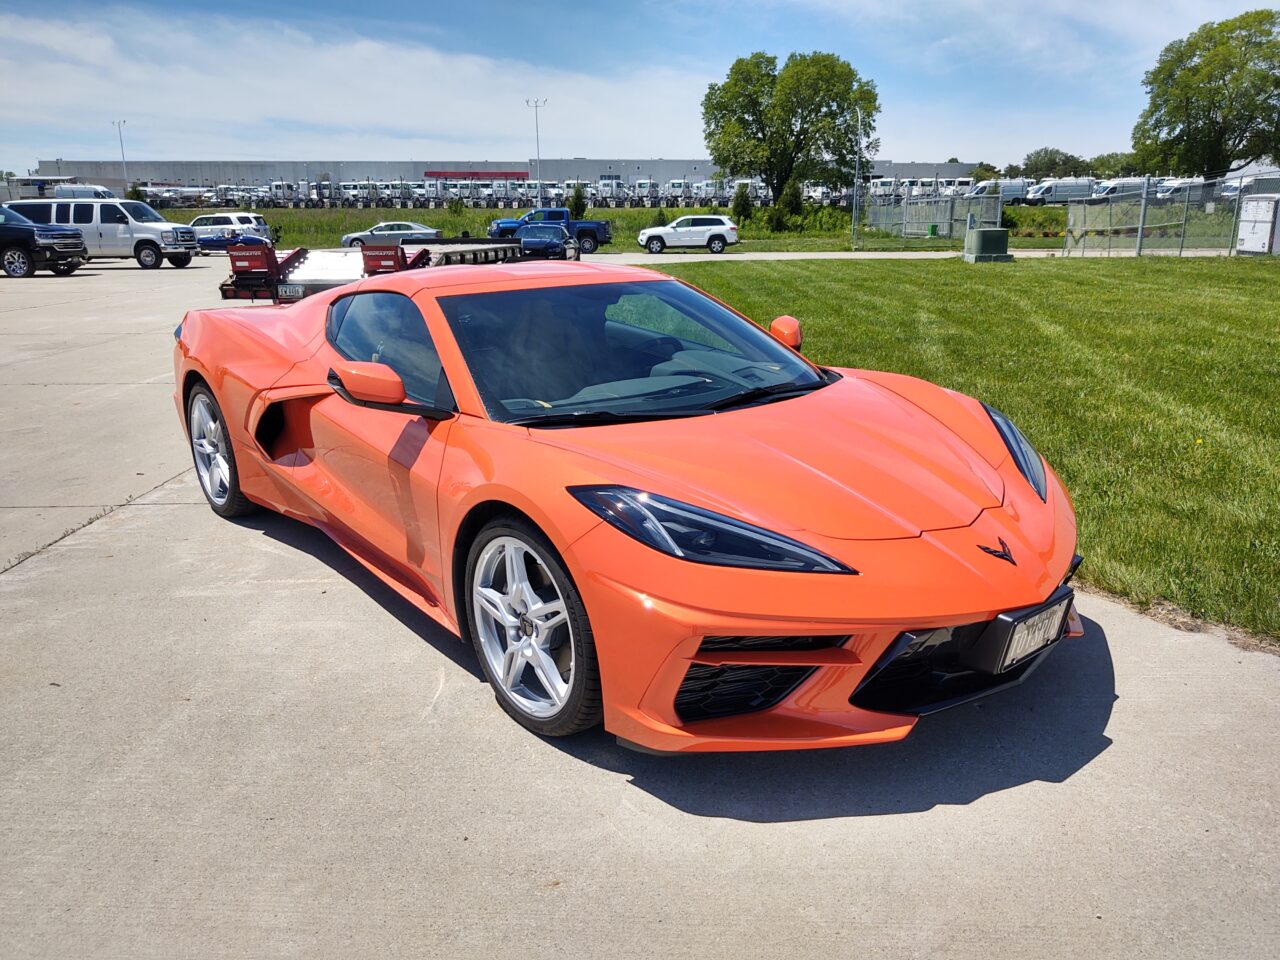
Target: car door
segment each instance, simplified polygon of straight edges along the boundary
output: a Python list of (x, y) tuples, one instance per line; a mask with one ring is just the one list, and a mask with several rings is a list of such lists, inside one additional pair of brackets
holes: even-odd
[(94, 204), (85, 202), (75, 202), (72, 208), (72, 225), (81, 230), (88, 255), (92, 256), (100, 252), (100, 241), (96, 224)]
[(115, 203), (103, 203), (98, 205), (98, 218), (99, 256), (131, 256), (133, 252), (133, 241), (132, 224), (122, 208)]
[[(437, 498), (437, 487), (451, 420), (433, 421), (414, 414), (372, 409), (350, 404), (335, 393), (315, 404), (310, 423), (319, 461), (333, 489), (317, 491), (318, 502), (331, 515), (336, 537), (403, 584), (436, 602), (443, 596)], [(375, 291), (339, 298), (330, 308), (325, 341), (315, 359), (322, 365), (343, 360), (386, 363), (403, 378), (407, 399), (430, 405), (452, 407), (452, 395), (423, 316), (412, 300), (398, 293)]]
[(686, 246), (691, 245), (692, 223), (692, 217), (682, 217), (670, 224), (671, 235), (667, 242), (669, 246)]

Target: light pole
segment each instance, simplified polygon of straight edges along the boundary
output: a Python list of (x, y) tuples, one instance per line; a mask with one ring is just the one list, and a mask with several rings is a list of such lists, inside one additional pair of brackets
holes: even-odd
[(122, 165), (122, 169), (125, 191), (127, 193), (129, 189), (129, 179), (127, 173), (127, 166), (123, 141), (123, 127), (127, 121), (122, 120), (112, 121), (117, 130), (121, 153)]
[(526, 105), (534, 110), (535, 116), (536, 171), (538, 182), (538, 206), (542, 207), (542, 196), (543, 184), (540, 171), (540, 137), (539, 110), (547, 105), (547, 97), (526, 99)]

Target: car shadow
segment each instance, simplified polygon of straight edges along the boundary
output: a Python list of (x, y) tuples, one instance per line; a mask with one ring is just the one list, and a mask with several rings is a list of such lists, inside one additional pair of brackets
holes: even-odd
[[(626, 776), (632, 785), (680, 811), (699, 816), (764, 823), (914, 813), (945, 805), (966, 805), (986, 795), (1033, 782), (1063, 783), (1111, 745), (1105, 733), (1116, 697), (1114, 670), (1106, 634), (1097, 622), (1084, 618), (1084, 636), (1063, 641), (1022, 684), (984, 699), (923, 718), (905, 741), (840, 749), (718, 754), (652, 755), (629, 750), (600, 728), (574, 737), (546, 739), (546, 744), (592, 766)], [(476, 679), (484, 680), (472, 649), (381, 582), (318, 529), (266, 511), (236, 522), (319, 559), (378, 603), (410, 631)]]
[(370, 572), (321, 531), (305, 523), (271, 512), (263, 511), (234, 521), (244, 528), (255, 530), (280, 543), (303, 552), (321, 561), (370, 597), (407, 629), (454, 664), (482, 682), (484, 678), (471, 647), (461, 642), (458, 637), (442, 627)]

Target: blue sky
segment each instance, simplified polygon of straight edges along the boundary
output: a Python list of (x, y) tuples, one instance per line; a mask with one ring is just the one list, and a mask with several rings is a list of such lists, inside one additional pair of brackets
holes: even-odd
[(125, 118), (128, 153), (141, 159), (522, 159), (533, 155), (532, 119), (524, 97), (549, 97), (542, 121), (542, 156), (704, 156), (699, 103), (708, 83), (722, 78), (733, 58), (761, 48), (782, 58), (791, 51), (832, 50), (876, 82), (881, 100), (879, 157), (898, 161), (981, 160), (1004, 164), (1039, 146), (1054, 145), (1085, 155), (1127, 147), (1132, 125), (1144, 103), (1141, 78), (1164, 44), (1199, 26), (1261, 5), (1217, 0), (1170, 0), (1160, 3), (1089, 0), (992, 3), (988, 0), (892, 0), (868, 4), (851, 0), (649, 0), (643, 3), (520, 2), (448, 3), (263, 2), (61, 3), (51, 18), (48, 4), (17, 1), (0, 6), (0, 89), (22, 95), (0, 97), (0, 167), (24, 171), (40, 158), (95, 159), (119, 156), (112, 119)]

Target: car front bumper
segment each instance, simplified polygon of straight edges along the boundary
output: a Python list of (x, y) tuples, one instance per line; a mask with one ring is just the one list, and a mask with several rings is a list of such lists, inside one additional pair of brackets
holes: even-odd
[[(858, 543), (860, 576), (782, 573), (705, 566), (667, 557), (602, 524), (577, 540), (566, 555), (590, 617), (599, 660), (606, 729), (626, 745), (657, 752), (764, 751), (846, 746), (900, 740), (910, 732), (920, 716), (1019, 683), (1065, 638), (1083, 634), (1066, 581), (1074, 570), (1074, 520), (1064, 524), (1040, 571), (995, 568), (990, 577), (925, 591), (919, 585), (934, 582), (942, 567), (937, 558), (975, 549), (972, 528), (934, 532), (906, 540)], [(1048, 644), (1001, 673), (971, 667), (975, 657), (955, 657), (960, 645), (972, 646), (1002, 613), (1045, 605), (1050, 599), (1067, 600), (1059, 631)], [(637, 584), (662, 584), (660, 594)], [(894, 571), (888, 578), (874, 575), (876, 569)]]
[(32, 249), (32, 260), (38, 266), (46, 266), (60, 264), (80, 263), (87, 259), (88, 255), (87, 249), (82, 243), (78, 248), (37, 245)]

